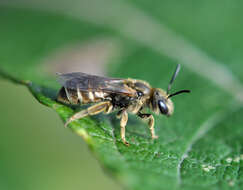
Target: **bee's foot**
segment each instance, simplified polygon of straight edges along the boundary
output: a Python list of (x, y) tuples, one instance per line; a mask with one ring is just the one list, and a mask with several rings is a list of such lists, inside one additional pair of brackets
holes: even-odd
[(152, 137), (153, 141), (154, 139), (158, 139), (158, 136), (157, 135), (153, 135)]
[(70, 122), (67, 122), (64, 124), (64, 128), (68, 128), (67, 127), (69, 123)]
[(69, 123), (70, 123), (74, 120), (71, 118), (69, 118), (64, 125), (65, 128), (67, 128)]
[(125, 139), (122, 139), (123, 143), (127, 146), (131, 146), (130, 145)]

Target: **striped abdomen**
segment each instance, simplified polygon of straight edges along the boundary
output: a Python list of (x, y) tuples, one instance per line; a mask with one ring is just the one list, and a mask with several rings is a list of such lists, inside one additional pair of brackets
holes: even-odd
[(65, 88), (66, 87), (62, 87), (59, 92), (58, 95), (57, 99), (60, 103), (61, 102), (68, 104), (85, 104), (99, 102), (103, 100), (104, 100), (107, 95), (107, 93), (99, 92), (85, 91), (81, 91), (77, 89), (77, 90)]

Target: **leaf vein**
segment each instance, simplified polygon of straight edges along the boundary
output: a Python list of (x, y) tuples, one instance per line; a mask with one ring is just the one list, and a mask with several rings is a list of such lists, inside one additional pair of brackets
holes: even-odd
[[(212, 116), (201, 125), (196, 132), (192, 137), (186, 146), (185, 150), (182, 155), (178, 163), (177, 168), (177, 183), (179, 187), (182, 183), (182, 180), (181, 175), (182, 165), (185, 160), (188, 156), (189, 152), (191, 152), (193, 145), (205, 135), (213, 128), (217, 126), (220, 122), (228, 116), (229, 112), (229, 111), (222, 111), (218, 112)], [(237, 105), (237, 109), (235, 107), (231, 109), (230, 112), (235, 112), (238, 108), (238, 106)]]

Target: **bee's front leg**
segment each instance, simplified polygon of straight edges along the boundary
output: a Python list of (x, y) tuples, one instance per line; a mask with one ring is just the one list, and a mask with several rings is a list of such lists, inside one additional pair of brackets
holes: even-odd
[(159, 137), (155, 135), (154, 126), (154, 118), (152, 114), (145, 114), (138, 112), (137, 114), (141, 119), (146, 120), (148, 119), (149, 120), (148, 123), (151, 134), (152, 139), (156, 139)]
[(125, 129), (128, 119), (128, 115), (126, 110), (125, 109), (120, 111), (119, 111), (117, 115), (118, 118), (121, 118), (120, 122), (121, 132), (121, 136), (122, 140), (125, 145), (129, 146), (129, 143), (126, 141), (125, 136)]

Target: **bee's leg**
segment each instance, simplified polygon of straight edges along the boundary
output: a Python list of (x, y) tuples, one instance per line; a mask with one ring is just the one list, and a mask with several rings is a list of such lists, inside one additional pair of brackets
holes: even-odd
[(66, 121), (65, 126), (66, 128), (67, 126), (67, 125), (73, 121), (80, 119), (89, 115), (95, 115), (100, 113), (104, 111), (105, 113), (107, 109), (108, 110), (110, 109), (108, 108), (112, 105), (111, 104), (110, 102), (102, 102), (97, 104), (96, 104), (90, 107), (75, 114)]
[(122, 110), (120, 110), (117, 115), (118, 118), (121, 118), (120, 122), (121, 132), (121, 138), (124, 144), (128, 146), (129, 146), (129, 143), (126, 141), (125, 136), (125, 129), (128, 119), (128, 115), (126, 110), (124, 109)]
[(111, 113), (113, 109), (113, 105), (110, 103), (107, 107), (107, 108), (104, 112), (107, 114)]
[(146, 120), (148, 119), (149, 120), (148, 123), (151, 134), (152, 139), (156, 139), (159, 137), (155, 135), (154, 126), (154, 118), (152, 114), (145, 114), (138, 112), (138, 114), (137, 114), (141, 119)]

